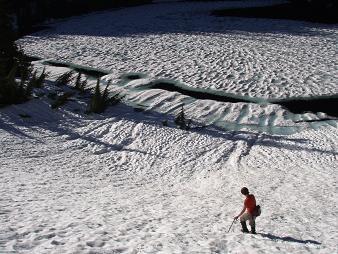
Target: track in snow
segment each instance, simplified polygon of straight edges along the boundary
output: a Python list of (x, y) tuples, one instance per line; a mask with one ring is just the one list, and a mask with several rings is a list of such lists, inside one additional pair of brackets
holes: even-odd
[[(252, 251), (263, 253), (291, 252), (296, 253), (311, 252), (333, 253), (335, 246), (335, 212), (336, 196), (334, 191), (337, 154), (337, 130), (332, 127), (308, 131), (288, 137), (274, 136), (244, 132), (222, 132), (212, 128), (188, 132), (173, 128), (163, 127), (159, 124), (163, 118), (159, 115), (137, 113), (123, 105), (111, 109), (104, 115), (85, 116), (71, 112), (80, 105), (71, 103), (58, 111), (52, 111), (42, 99), (1, 110), (0, 136), (2, 143), (0, 156), (1, 172), (1, 217), (0, 252), (41, 253), (107, 252), (134, 253), (185, 253), (190, 252), (203, 253)], [(226, 234), (232, 218), (241, 207), (242, 199), (238, 191), (243, 184), (251, 187), (263, 209), (263, 214), (257, 221), (257, 228), (261, 235), (253, 236), (240, 234), (238, 225), (234, 225), (234, 232)], [(31, 114), (31, 118), (21, 119), (17, 113)]]

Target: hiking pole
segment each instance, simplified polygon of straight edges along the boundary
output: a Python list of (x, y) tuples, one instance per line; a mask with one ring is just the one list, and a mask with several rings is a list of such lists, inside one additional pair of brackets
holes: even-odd
[(229, 233), (232, 226), (236, 220), (235, 218), (232, 222), (231, 227), (230, 225), (229, 229), (227, 233)]

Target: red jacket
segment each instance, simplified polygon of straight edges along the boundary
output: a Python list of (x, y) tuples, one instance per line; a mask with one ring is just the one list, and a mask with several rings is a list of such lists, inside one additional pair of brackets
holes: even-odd
[(251, 194), (249, 194), (246, 198), (244, 202), (244, 206), (246, 207), (248, 213), (253, 214), (253, 212), (256, 206), (256, 203), (255, 196)]

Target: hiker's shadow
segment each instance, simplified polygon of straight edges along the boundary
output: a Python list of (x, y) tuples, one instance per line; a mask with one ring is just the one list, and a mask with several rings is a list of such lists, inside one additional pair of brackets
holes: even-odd
[(282, 237), (278, 236), (268, 233), (258, 233), (258, 235), (262, 235), (260, 236), (265, 237), (275, 241), (281, 241), (292, 242), (306, 244), (310, 243), (311, 244), (321, 245), (321, 243), (317, 241), (311, 240), (302, 240), (298, 239), (288, 236)]

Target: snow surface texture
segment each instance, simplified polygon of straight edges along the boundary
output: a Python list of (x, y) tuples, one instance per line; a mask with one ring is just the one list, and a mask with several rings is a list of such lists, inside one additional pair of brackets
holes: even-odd
[[(0, 110), (0, 185), (0, 253), (337, 253), (337, 166), (338, 136), (337, 129), (329, 126), (316, 130), (309, 130), (290, 136), (273, 136), (243, 131), (225, 132), (212, 128), (188, 131), (160, 126), (164, 116), (152, 112), (138, 113), (128, 106), (120, 105), (112, 108), (103, 115), (85, 115), (80, 113), (84, 106), (80, 101), (75, 100), (58, 110), (51, 110), (47, 99), (36, 99), (25, 104), (13, 106)], [(249, 186), (264, 211), (257, 221), (257, 235), (245, 235), (240, 232), (240, 224), (236, 223), (230, 233), (227, 233), (233, 217), (241, 210), (243, 198), (239, 191), (242, 186)]]
[[(196, 99), (176, 92), (171, 92), (160, 89), (150, 89), (146, 87), (152, 82), (159, 82), (159, 80), (137, 73), (129, 73), (116, 79), (113, 74), (108, 74), (100, 78), (102, 87), (110, 80), (114, 80), (109, 88), (111, 92), (121, 92), (125, 97), (124, 103), (136, 109), (159, 112), (166, 114), (168, 118), (175, 116), (179, 113), (183, 104), (187, 118), (192, 120), (199, 125), (204, 126), (213, 125), (226, 130), (236, 131), (241, 130), (260, 132), (271, 134), (284, 135), (288, 135), (302, 131), (309, 128), (316, 129), (327, 126), (337, 127), (337, 119), (327, 119), (327, 115), (321, 112), (313, 113), (294, 114), (289, 112), (280, 106), (275, 104), (263, 103), (235, 103)], [(49, 74), (49, 80), (54, 81), (62, 74), (72, 70), (72, 68), (58, 67), (47, 65), (45, 60), (33, 62), (35, 69), (41, 72), (45, 69)], [(94, 88), (96, 81), (90, 78), (88, 86)], [(136, 79), (127, 79), (131, 75), (140, 77)], [(86, 69), (86, 67), (77, 66), (75, 67)], [(104, 73), (108, 73), (104, 70), (98, 70)]]
[(70, 19), (52, 25), (51, 29), (26, 37), (19, 41), (27, 53), (45, 58), (68, 61), (97, 68), (110, 69), (117, 77), (126, 72), (141, 72), (157, 78), (173, 79), (194, 87), (214, 89), (232, 93), (269, 98), (329, 94), (338, 94), (337, 78), (338, 74), (337, 61), (337, 27), (304, 22), (279, 20), (251, 19), (230, 17), (226, 18), (213, 17), (209, 15), (209, 11), (227, 7), (231, 8), (276, 3), (276, 1), (224, 1), (222, 2), (192, 2), (160, 3), (94, 14)]
[[(47, 95), (24, 104), (0, 109), (0, 253), (129, 253), (338, 253), (337, 204), (338, 133), (335, 121), (311, 128), (305, 123), (297, 124), (282, 116), (285, 111), (277, 105), (235, 104), (196, 100), (170, 92), (137, 90), (140, 86), (160, 78), (171, 78), (191, 86), (213, 88), (220, 79), (218, 90), (255, 96), (280, 97), (337, 93), (336, 80), (335, 49), (336, 29), (302, 22), (272, 21), (269, 26), (265, 20), (209, 17), (206, 11), (215, 7), (249, 5), (236, 1), (227, 3), (164, 3), (73, 18), (55, 25), (54, 29), (32, 36), (25, 37), (21, 42), (27, 52), (46, 58), (52, 58), (112, 70), (112, 74), (103, 77), (102, 83), (113, 78), (112, 90), (121, 91), (127, 95), (126, 101), (133, 107), (139, 105), (147, 110), (139, 113), (127, 105), (117, 105), (101, 115), (87, 115), (82, 113), (86, 107), (82, 99), (74, 96), (70, 102), (58, 110), (52, 110)], [(202, 122), (217, 125), (216, 116), (232, 123), (245, 124), (251, 122), (267, 128), (292, 124), (298, 131), (289, 136), (271, 135), (248, 129), (225, 131), (212, 126), (184, 131), (173, 127), (173, 114), (178, 112), (181, 102), (187, 102), (187, 115)], [(257, 235), (241, 234), (239, 222), (227, 233), (233, 218), (242, 208), (243, 197), (238, 190), (247, 185), (262, 207), (262, 215), (257, 220)], [(250, 76), (275, 74), (287, 78), (285, 86), (272, 82), (262, 83), (252, 81), (251, 85), (230, 83), (244, 80), (235, 69), (238, 65), (242, 60), (244, 75)], [(47, 93), (56, 89), (51, 81), (70, 69), (46, 66), (51, 74), (45, 88), (39, 92)], [(122, 74), (140, 72), (147, 74), (145, 78), (123, 83), (120, 78)], [(297, 72), (300, 81), (305, 81), (310, 73), (315, 76), (307, 82), (295, 82)], [(236, 75), (236, 79), (224, 79), (229, 70)], [(33, 65), (41, 71), (44, 66), (38, 61)], [(294, 117), (312, 119), (318, 116), (304, 115)], [(160, 124), (169, 117), (169, 128)], [(227, 57), (217, 64), (223, 52)], [(234, 66), (224, 70), (221, 64)], [(288, 61), (296, 64), (289, 67)], [(298, 54), (285, 56), (291, 52)]]

